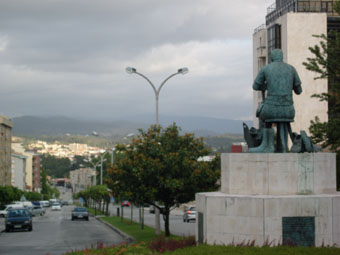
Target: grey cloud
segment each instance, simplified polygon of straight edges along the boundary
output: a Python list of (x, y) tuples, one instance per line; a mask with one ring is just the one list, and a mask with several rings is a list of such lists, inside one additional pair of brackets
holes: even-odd
[(124, 70), (127, 65), (133, 65), (159, 85), (165, 77), (183, 66), (188, 66), (190, 70), (189, 75), (173, 78), (161, 92), (160, 113), (230, 117), (247, 116), (251, 114), (251, 91), (252, 69), (251, 36), (253, 28), (264, 21), (265, 9), (272, 1), (250, 0), (239, 1), (217, 0), (168, 0), (164, 1), (154, 0), (62, 0), (34, 0), (30, 1), (18, 0), (1, 0), (0, 5), (0, 39), (6, 37), (5, 49), (0, 51), (0, 108), (3, 113), (14, 116), (26, 114), (54, 114), (72, 116), (114, 116), (139, 114), (154, 112), (154, 95), (146, 81), (136, 76), (126, 74)]

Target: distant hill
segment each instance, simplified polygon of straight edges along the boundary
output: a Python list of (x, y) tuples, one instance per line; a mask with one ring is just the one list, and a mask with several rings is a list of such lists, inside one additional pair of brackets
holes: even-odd
[[(130, 133), (136, 133), (139, 128), (146, 129), (148, 128), (150, 124), (154, 123), (154, 119), (150, 116), (137, 116), (133, 118), (134, 121), (123, 120), (107, 121), (79, 120), (67, 117), (48, 117), (25, 116), (21, 117), (16, 117), (12, 119), (14, 124), (13, 135), (18, 136), (32, 136), (49, 135), (54, 136), (70, 134), (71, 135), (89, 135), (94, 131), (103, 136), (124, 136)], [(181, 127), (183, 132), (193, 132), (198, 136), (211, 136), (228, 133), (231, 134), (242, 134), (242, 121), (236, 120), (221, 119), (205, 117), (190, 117), (168, 116), (162, 116), (160, 123), (163, 126), (168, 126), (174, 122)], [(252, 122), (245, 122), (251, 126)]]

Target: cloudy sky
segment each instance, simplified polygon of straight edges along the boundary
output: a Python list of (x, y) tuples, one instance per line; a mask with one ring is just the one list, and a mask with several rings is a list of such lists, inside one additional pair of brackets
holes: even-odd
[(0, 0), (0, 113), (12, 117), (27, 115), (49, 116), (58, 115), (89, 119), (93, 118), (111, 120), (137, 115), (155, 114), (155, 98), (153, 90), (146, 80), (135, 74), (125, 73), (125, 67), (132, 66), (147, 77), (158, 87), (164, 79), (182, 67), (189, 67), (189, 73), (185, 75), (176, 75), (167, 82), (160, 92), (160, 115), (203, 116), (232, 119), (249, 119), (252, 111), (252, 34), (254, 29), (263, 23), (267, 8), (275, 0), (245, 0), (239, 1), (221, 0), (17, 0)]

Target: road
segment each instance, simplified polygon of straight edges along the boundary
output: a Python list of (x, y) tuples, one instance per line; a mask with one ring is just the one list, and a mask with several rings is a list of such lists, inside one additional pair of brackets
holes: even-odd
[[(45, 215), (36, 217), (33, 218), (33, 232), (28, 232), (24, 231), (7, 233), (5, 232), (0, 233), (0, 254), (13, 255), (43, 255), (47, 254), (52, 255), (59, 255), (68, 251), (89, 248), (93, 245), (96, 246), (98, 242), (107, 245), (118, 244), (125, 241), (122, 237), (108, 227), (91, 217), (89, 221), (71, 221), (71, 217), (70, 217), (73, 206), (64, 206), (61, 211), (52, 211), (48, 208)], [(0, 223), (3, 227), (4, 223), (4, 219), (0, 218)]]
[[(175, 234), (181, 236), (195, 236), (196, 222), (194, 221), (188, 223), (184, 223), (183, 220), (183, 212), (181, 211), (172, 211), (170, 215), (170, 233)], [(144, 214), (144, 224), (152, 227), (155, 227), (155, 214), (153, 214), (149, 213), (149, 209), (145, 207)], [(135, 222), (139, 222), (139, 209), (135, 207), (133, 207), (133, 219)], [(124, 218), (131, 218), (131, 207), (124, 207)], [(117, 207), (119, 206), (114, 206), (110, 205), (110, 214), (113, 215), (117, 215)], [(162, 218), (162, 214), (161, 217), (161, 230), (165, 231), (164, 230), (164, 221)]]

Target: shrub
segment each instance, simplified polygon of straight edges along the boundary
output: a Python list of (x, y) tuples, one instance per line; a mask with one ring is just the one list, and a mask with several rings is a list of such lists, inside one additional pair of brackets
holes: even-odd
[(186, 247), (191, 246), (195, 246), (196, 244), (195, 237), (184, 237), (180, 239), (170, 238), (166, 238), (163, 236), (159, 236), (154, 239), (148, 244), (148, 248), (154, 252), (156, 251), (162, 253), (168, 250), (173, 251), (177, 249)]

